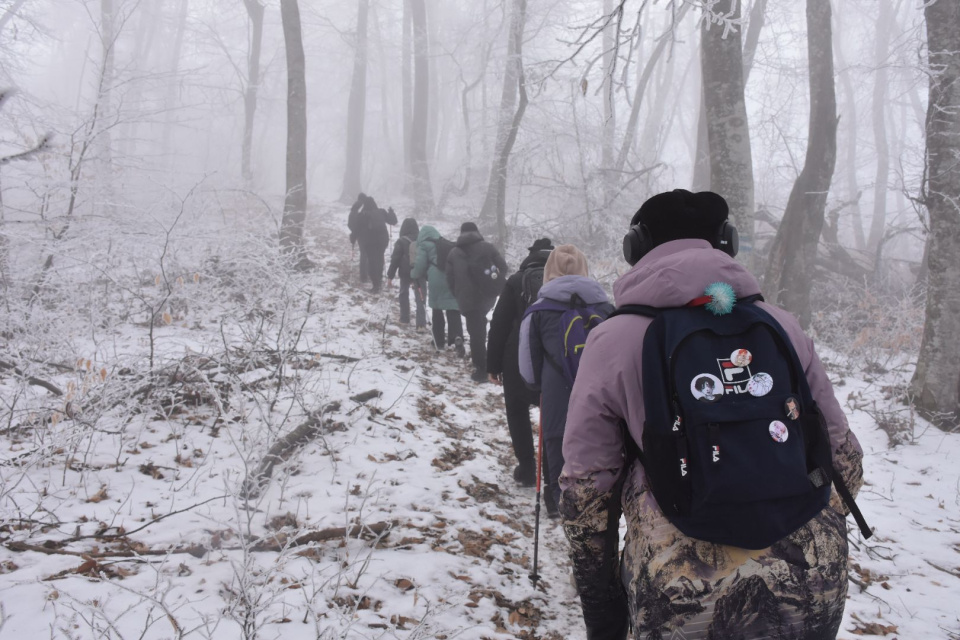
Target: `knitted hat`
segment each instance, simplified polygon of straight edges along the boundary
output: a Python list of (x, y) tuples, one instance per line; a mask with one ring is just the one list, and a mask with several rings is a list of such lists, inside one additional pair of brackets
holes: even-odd
[(586, 255), (573, 245), (567, 244), (556, 247), (550, 254), (544, 267), (543, 283), (546, 283), (558, 277), (568, 275), (576, 275), (585, 276), (589, 275)]
[(535, 240), (532, 246), (528, 247), (528, 251), (532, 252), (535, 251), (541, 251), (545, 250), (547, 251), (555, 249), (552, 242), (549, 238), (542, 238)]
[(695, 238), (714, 241), (722, 222), (728, 218), (729, 208), (724, 198), (718, 194), (708, 191), (694, 193), (681, 189), (675, 190), (658, 194), (646, 200), (632, 218), (631, 226), (641, 223), (645, 225), (650, 234), (655, 246), (677, 239)]
[(460, 233), (475, 232), (480, 232), (476, 224), (472, 222), (465, 222), (461, 224)]

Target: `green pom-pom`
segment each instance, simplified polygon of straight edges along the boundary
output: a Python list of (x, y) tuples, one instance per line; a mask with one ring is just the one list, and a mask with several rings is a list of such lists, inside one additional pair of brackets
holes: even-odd
[(706, 309), (718, 316), (727, 314), (731, 312), (736, 302), (737, 296), (732, 286), (724, 282), (717, 282), (707, 286), (704, 292), (705, 295), (710, 297), (711, 301), (705, 304)]

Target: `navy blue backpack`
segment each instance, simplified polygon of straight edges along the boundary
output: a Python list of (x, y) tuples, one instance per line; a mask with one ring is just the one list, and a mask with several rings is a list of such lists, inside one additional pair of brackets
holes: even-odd
[(642, 462), (649, 484), (664, 515), (686, 536), (748, 549), (764, 549), (798, 529), (828, 505), (832, 482), (852, 511), (866, 538), (871, 533), (832, 463), (832, 450), (823, 416), (814, 401), (796, 351), (778, 321), (753, 302), (763, 298), (755, 296), (739, 301), (728, 314), (715, 315), (702, 306), (661, 309), (633, 304), (619, 308), (612, 315), (642, 315), (654, 318), (643, 339), (642, 379), (646, 419), (640, 449), (627, 433), (628, 451)]

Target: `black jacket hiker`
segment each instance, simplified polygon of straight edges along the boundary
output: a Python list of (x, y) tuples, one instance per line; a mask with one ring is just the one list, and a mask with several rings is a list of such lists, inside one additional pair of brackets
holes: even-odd
[(373, 292), (379, 292), (382, 283), (384, 264), (384, 253), (389, 243), (389, 233), (386, 225), (395, 225), (398, 221), (396, 215), (391, 208), (386, 210), (379, 208), (373, 198), (361, 193), (351, 209), (348, 219), (351, 244), (358, 244), (360, 252), (360, 278), (361, 284), (371, 280)]
[(399, 287), (400, 323), (408, 324), (410, 320), (410, 305), (409, 301), (410, 289), (413, 288), (416, 312), (416, 328), (426, 327), (425, 301), (426, 291), (425, 281), (414, 281), (411, 277), (411, 272), (416, 254), (416, 244), (419, 233), (419, 226), (414, 218), (406, 218), (401, 225), (399, 238), (395, 242), (387, 272), (387, 277), (389, 281), (399, 274)]

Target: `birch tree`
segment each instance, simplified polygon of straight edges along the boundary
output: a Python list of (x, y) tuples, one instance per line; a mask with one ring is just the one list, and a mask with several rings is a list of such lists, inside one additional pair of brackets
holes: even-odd
[(921, 200), (925, 203), (929, 218), (928, 259), (929, 263), (925, 327), (916, 369), (910, 388), (916, 404), (928, 417), (946, 417), (955, 429), (960, 411), (960, 254), (960, 3), (949, 0), (936, 0), (925, 6), (929, 76), (929, 98), (925, 124), (927, 148), (925, 178)]

